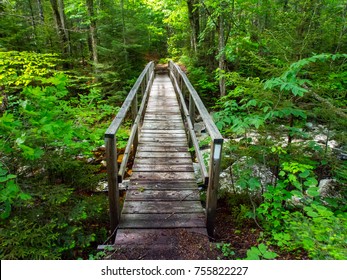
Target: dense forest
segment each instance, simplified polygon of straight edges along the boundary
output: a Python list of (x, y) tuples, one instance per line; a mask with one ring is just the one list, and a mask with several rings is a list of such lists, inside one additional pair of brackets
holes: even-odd
[[(103, 154), (104, 133), (145, 64), (150, 61), (164, 64), (170, 59), (181, 65), (211, 113), (217, 126), (225, 138), (219, 196), (219, 201), (234, 225), (225, 236), (213, 245), (222, 258), (270, 259), (274, 258), (323, 259), (347, 259), (347, 44), (347, 2), (342, 0), (159, 0), (5, 0), (0, 3), (0, 259), (93, 259), (103, 257), (94, 249), (110, 237), (107, 194), (99, 188), (106, 178)], [(255, 234), (255, 241), (241, 252), (230, 240), (239, 240), (244, 229)], [(126, 143), (128, 132), (126, 127), (116, 134), (122, 145)], [(201, 139), (202, 146), (208, 139)]]

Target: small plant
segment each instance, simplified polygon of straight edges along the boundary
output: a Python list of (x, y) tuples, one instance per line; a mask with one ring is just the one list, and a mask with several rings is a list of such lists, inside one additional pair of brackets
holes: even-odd
[(230, 243), (218, 243), (216, 246), (217, 249), (221, 251), (224, 257), (228, 259), (233, 259), (233, 258), (235, 254), (235, 252), (233, 251)]
[(269, 248), (264, 244), (262, 243), (255, 247), (251, 247), (247, 252), (247, 258), (246, 256), (245, 260), (258, 260), (265, 259), (269, 260), (274, 259), (277, 257), (277, 254), (267, 249)]
[(0, 161), (0, 189), (1, 193), (0, 198), (0, 207), (1, 211), (0, 218), (5, 219), (9, 217), (11, 213), (12, 206), (15, 202), (18, 203), (21, 199), (22, 201), (29, 200), (31, 196), (22, 192), (19, 187), (14, 180), (17, 176), (12, 174), (9, 174), (4, 165)]

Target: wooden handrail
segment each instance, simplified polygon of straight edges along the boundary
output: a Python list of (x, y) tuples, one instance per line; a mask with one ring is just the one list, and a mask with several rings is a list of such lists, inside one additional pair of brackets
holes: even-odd
[[(216, 214), (218, 187), (219, 189), (219, 176), (223, 142), (223, 138), (198, 94), (190, 82), (186, 75), (179, 66), (171, 61), (169, 61), (169, 65), (170, 77), (173, 83), (176, 93), (179, 98), (183, 112), (183, 115), (187, 123), (188, 129), (188, 135), (195, 149), (196, 154), (200, 167), (203, 178), (208, 187), (207, 189), (206, 206), (206, 223), (208, 234), (213, 237), (214, 231), (214, 225)], [(211, 151), (208, 174), (206, 170), (194, 129), (195, 119), (195, 109), (197, 109), (202, 119), (211, 138), (211, 144), (210, 142)], [(187, 90), (189, 95), (188, 106), (187, 106), (183, 95), (184, 85)]]
[[(138, 78), (128, 95), (118, 113), (107, 130), (105, 134), (106, 157), (108, 180), (108, 190), (110, 213), (111, 232), (115, 231), (119, 223), (120, 217), (119, 190), (118, 184), (122, 181), (125, 173), (128, 160), (132, 149), (136, 151), (140, 126), (143, 119), (144, 109), (146, 105), (151, 87), (154, 79), (154, 62), (149, 62)], [(117, 143), (116, 134), (130, 109), (131, 107), (132, 123), (131, 132), (120, 167), (118, 170), (117, 155)], [(142, 94), (142, 98), (140, 107), (138, 107), (138, 102), (139, 90)]]

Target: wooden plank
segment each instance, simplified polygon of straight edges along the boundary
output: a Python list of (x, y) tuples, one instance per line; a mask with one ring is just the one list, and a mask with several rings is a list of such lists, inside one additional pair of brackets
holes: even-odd
[(178, 165), (161, 165), (155, 164), (157, 165), (141, 164), (135, 163), (132, 168), (133, 172), (171, 172), (193, 172), (194, 170), (192, 164)]
[(162, 146), (169, 147), (187, 147), (187, 143), (185, 142), (176, 142), (178, 143), (172, 142), (141, 142), (139, 145), (139, 147), (147, 146), (156, 147), (164, 147)]
[[(161, 108), (162, 110), (160, 111), (164, 114), (168, 115), (173, 114), (171, 115), (176, 115), (180, 113), (179, 109), (175, 109), (169, 110), (170, 109), (165, 110)], [(146, 113), (157, 113), (159, 109), (160, 108), (153, 108), (155, 109), (147, 108)]]
[(135, 158), (134, 164), (144, 164), (163, 165), (175, 165), (188, 164), (192, 164), (192, 162), (191, 158), (168, 158), (170, 159), (164, 158)]
[(185, 133), (185, 130), (183, 129), (168, 129), (170, 130), (166, 129), (144, 129), (142, 128), (141, 132), (144, 133), (173, 133), (181, 134)]
[(125, 203), (122, 210), (122, 214), (155, 214), (159, 213), (163, 214), (180, 213), (203, 213), (203, 209), (200, 201), (154, 201), (148, 200), (150, 201), (134, 201), (130, 200)]
[(156, 181), (168, 180), (172, 181), (173, 180), (195, 180), (195, 176), (194, 172), (155, 172), (157, 173), (150, 172), (146, 172), (140, 171), (142, 172), (134, 172), (131, 176), (132, 180), (158, 180)]
[(184, 201), (189, 201), (200, 200), (200, 197), (199, 192), (197, 189), (187, 190), (171, 190), (145, 189), (144, 187), (140, 188), (140, 186), (138, 189), (128, 190), (126, 194), (126, 201), (133, 201), (144, 200), (148, 201), (152, 200), (171, 201), (169, 200)]
[(192, 155), (188, 152), (163, 152), (165, 151), (157, 152), (150, 152), (138, 151), (136, 154), (136, 158), (186, 158), (184, 157), (190, 158), (191, 156)]
[(170, 123), (172, 124), (166, 123), (161, 124), (159, 123), (145, 123), (142, 125), (142, 129), (157, 130), (155, 129), (166, 130), (175, 130), (179, 129), (184, 130), (184, 128), (183, 124), (179, 123)]
[(174, 147), (176, 146), (164, 146), (166, 145), (158, 146), (152, 146), (142, 145), (138, 147), (137, 151), (148, 152), (163, 152), (161, 151), (170, 152), (188, 152), (188, 147), (184, 146)]
[(182, 118), (180, 114), (172, 114), (168, 115), (164, 114), (160, 114), (160, 112), (155, 112), (157, 113), (147, 113), (145, 114), (145, 118), (151, 119), (174, 120), (182, 120)]
[(188, 190), (197, 190), (197, 185), (196, 181), (178, 181), (174, 182), (162, 181), (151, 181), (131, 180), (129, 187), (128, 185), (128, 190), (144, 191), (149, 190), (158, 190), (162, 191), (167, 190), (181, 190), (179, 191)]
[(179, 124), (183, 124), (183, 120), (179, 119), (162, 118), (158, 117), (155, 118), (153, 117), (149, 119), (145, 117), (144, 118), (144, 123), (154, 123), (163, 124), (167, 123), (171, 124), (171, 123), (176, 125)]
[(155, 229), (164, 228), (205, 228), (205, 218), (204, 213), (200, 213), (180, 214), (172, 213), (170, 214), (123, 214), (119, 227), (119, 229), (134, 228), (141, 228), (146, 229), (157, 228)]
[(148, 108), (159, 107), (163, 108), (162, 106), (166, 106), (165, 108), (177, 108), (177, 99), (173, 99), (169, 100), (166, 98), (165, 99), (167, 100), (163, 101), (159, 101), (154, 99), (149, 99), (148, 104)]
[(174, 133), (142, 133), (141, 136), (145, 138), (151, 137), (168, 138), (175, 138), (179, 139), (180, 138), (185, 138), (186, 140), (186, 134), (182, 133), (178, 134)]
[(186, 147), (188, 145), (187, 143), (187, 139), (182, 138), (178, 138), (178, 139), (166, 137), (167, 138), (161, 137), (163, 138), (155, 137), (147, 137), (145, 138), (141, 137), (139, 141), (139, 143), (174, 143), (184, 143)]

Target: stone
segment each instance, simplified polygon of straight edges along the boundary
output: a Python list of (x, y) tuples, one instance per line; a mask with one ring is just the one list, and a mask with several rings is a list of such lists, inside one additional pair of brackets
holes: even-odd
[(204, 123), (202, 122), (198, 122), (200, 123), (195, 123), (194, 126), (194, 130), (196, 134), (196, 136), (201, 136), (203, 131), (204, 133), (206, 129)]
[(195, 163), (194, 161), (193, 166), (194, 172), (197, 183), (199, 186), (199, 184), (203, 184), (203, 182), (200, 168), (200, 164), (199, 163)]
[(320, 194), (321, 197), (335, 197), (339, 196), (338, 190), (336, 188), (336, 181), (337, 180), (328, 178), (326, 179), (322, 179), (319, 181), (318, 190)]

